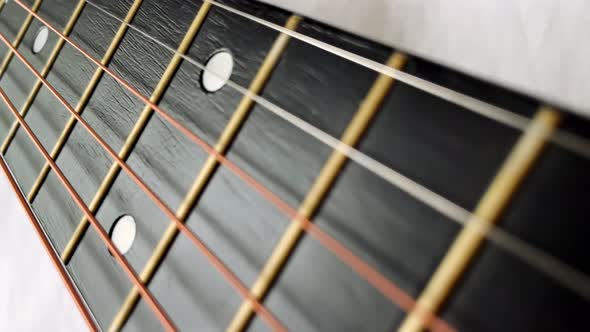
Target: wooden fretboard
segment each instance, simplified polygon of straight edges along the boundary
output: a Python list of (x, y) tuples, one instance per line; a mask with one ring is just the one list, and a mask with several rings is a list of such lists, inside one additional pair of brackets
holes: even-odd
[[(394, 49), (340, 31), (274, 7), (250, 1), (140, 0), (0, 0), (0, 32), (19, 54), (1, 42), (0, 89), (12, 103), (0, 102), (0, 136), (3, 157), (92, 315), (96, 330), (153, 331), (162, 329), (162, 322), (101, 238), (98, 231), (12, 113), (17, 110), (106, 233), (123, 216), (133, 216), (138, 234), (124, 257), (176, 328), (185, 331), (265, 331), (280, 328), (296, 331), (557, 331), (583, 328), (590, 309), (590, 261), (586, 242), (590, 233), (585, 205), (590, 192), (590, 123), (572, 113)], [(233, 56), (232, 82), (214, 93), (202, 90), (202, 65), (222, 49)], [(224, 263), (256, 301), (246, 300), (186, 233), (197, 237)], [(36, 54), (31, 46), (46, 23), (61, 33), (50, 31), (46, 45)], [(119, 164), (71, 113), (76, 112), (119, 157)], [(138, 183), (138, 179), (154, 192), (174, 216), (175, 222)], [(388, 66), (379, 71), (338, 54), (352, 53), (367, 62)], [(336, 139), (332, 146), (309, 132)], [(290, 114), (281, 118), (266, 103)], [(260, 313), (256, 300), (272, 319)], [(335, 53), (317, 46), (333, 45)], [(269, 24), (251, 20), (249, 14)], [(95, 58), (107, 71), (88, 58)]]

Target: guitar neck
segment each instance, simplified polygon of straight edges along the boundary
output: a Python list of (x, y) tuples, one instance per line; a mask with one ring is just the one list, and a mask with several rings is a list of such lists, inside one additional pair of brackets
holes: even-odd
[[(11, 101), (0, 103), (0, 135), (3, 157), (92, 316), (96, 330), (156, 330), (170, 322), (178, 330), (229, 331), (287, 329), (297, 331), (456, 331), (562, 330), (582, 327), (590, 305), (590, 265), (584, 250), (588, 233), (584, 203), (590, 184), (590, 128), (586, 119), (538, 100), (272, 6), (249, 1), (124, 0), (25, 0), (2, 2), (0, 32), (14, 47), (0, 46), (5, 61), (0, 70), (0, 88)], [(229, 80), (207, 77), (212, 68), (229, 71)], [(35, 47), (47, 23), (61, 34), (49, 30), (45, 46)], [(105, 233), (115, 242), (116, 252), (105, 243)], [(225, 67), (212, 66), (231, 57)], [(13, 114), (19, 112), (30, 131)], [(131, 270), (120, 267), (124, 256)], [(37, 137), (41, 146), (35, 146), (31, 133)]]

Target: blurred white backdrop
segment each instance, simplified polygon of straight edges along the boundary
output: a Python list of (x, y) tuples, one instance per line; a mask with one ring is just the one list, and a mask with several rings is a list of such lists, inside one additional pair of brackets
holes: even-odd
[(590, 25), (590, 1), (582, 0), (363, 0), (261, 0), (387, 44), (490, 81), (537, 97), (543, 100), (590, 116), (590, 94), (586, 91), (590, 84), (590, 44), (587, 37), (587, 32)]
[(4, 174), (0, 172), (0, 313), (0, 331), (16, 331), (20, 332), (37, 331), (67, 332), (88, 330), (75, 305), (44, 249)]

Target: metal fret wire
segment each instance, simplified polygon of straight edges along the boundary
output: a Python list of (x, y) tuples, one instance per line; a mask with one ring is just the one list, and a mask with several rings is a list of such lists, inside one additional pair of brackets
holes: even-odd
[[(505, 250), (554, 279), (566, 287), (590, 301), (590, 277), (562, 262), (554, 256), (544, 252), (495, 226), (489, 227), (486, 220), (476, 217), (473, 213), (448, 199), (436, 193), (356, 149), (344, 143), (292, 114), (283, 108), (252, 92), (229, 79), (226, 84), (245, 96), (249, 97), (264, 108), (285, 120), (323, 143), (340, 152), (366, 169), (420, 201), (459, 224), (464, 226), (469, 223), (480, 224), (476, 228), (485, 236), (499, 247)], [(550, 137), (553, 142), (574, 152), (590, 157), (590, 152), (587, 141), (570, 133), (557, 131)], [(520, 119), (513, 123), (515, 128), (525, 130), (532, 123), (529, 119), (480, 101), (480, 106), (490, 107), (492, 112), (509, 113)], [(139, 33), (172, 52), (176, 51), (163, 42), (155, 38), (132, 24), (128, 24), (129, 28)], [(198, 68), (221, 78), (219, 74), (207, 68), (192, 57), (182, 54), (178, 54), (185, 60)], [(118, 17), (89, 0), (85, 2), (109, 16), (120, 21)], [(393, 71), (415, 78), (415, 77), (389, 67), (385, 66)], [(292, 31), (279, 26), (281, 32)], [(437, 89), (438, 85), (428, 82)], [(501, 116), (502, 120), (510, 118)]]
[[(248, 290), (230, 270), (214, 255), (212, 251), (177, 218), (174, 213), (140, 178), (124, 161), (120, 159), (116, 153), (74, 109), (55, 89), (51, 84), (44, 79), (24, 57), (22, 54), (13, 48), (14, 53), (29, 69), (50, 91), (83, 126), (89, 133), (111, 156), (121, 167), (171, 220), (175, 222), (177, 226), (202, 252), (221, 273), (227, 278), (231, 285), (235, 287), (244, 298), (253, 302), (253, 306), (258, 307), (260, 316), (268, 322), (270, 327), (277, 331), (287, 331), (254, 297), (250, 296)], [(42, 152), (56, 173), (61, 173), (65, 177), (56, 167), (50, 156), (44, 148)], [(133, 269), (133, 274), (134, 282), (138, 288), (140, 283), (145, 289), (145, 287)], [(83, 208), (86, 215), (92, 222), (94, 218), (85, 203)], [(19, 115), (18, 119), (27, 132), (32, 134), (30, 127), (26, 126), (23, 118)], [(176, 328), (168, 317), (167, 322), (163, 321), (165, 327)], [(164, 311), (160, 308), (160, 312), (155, 312), (159, 315), (166, 315)], [(6, 43), (6, 39), (0, 32), (0, 38)], [(82, 199), (76, 194), (75, 200)], [(4, 93), (0, 88), (0, 94)], [(10, 100), (6, 99), (7, 105)], [(149, 299), (152, 295), (147, 294)], [(9, 107), (14, 108), (10, 104)], [(93, 222), (97, 222), (95, 218)], [(105, 231), (105, 236), (108, 236)]]
[[(34, 144), (44, 157), (50, 164), (56, 174), (80, 209), (86, 214), (102, 239), (114, 255), (117, 261), (122, 267), (134, 284), (141, 289), (142, 295), (168, 332), (177, 330), (176, 329), (166, 313), (151, 293), (141, 282), (133, 269), (126, 259), (119, 251), (113, 243), (104, 229), (88, 209), (84, 202), (57, 165), (50, 157), (48, 152), (19, 113), (1, 88), (0, 89), (0, 96), (4, 101), (10, 110), (20, 123), (22, 127), (30, 137)], [(0, 34), (0, 39), (6, 43), (7, 41), (3, 34)], [(19, 57), (19, 53), (13, 48), (14, 53)]]
[(88, 327), (91, 331), (98, 332), (97, 323), (88, 306), (75, 284), (67, 272), (65, 267), (61, 261), (57, 252), (43, 228), (18, 183), (15, 176), (10, 169), (3, 155), (0, 153), (0, 166), (5, 174), (18, 199), (44, 248), (70, 294)]
[[(415, 300), (376, 270), (332, 237), (306, 219), (299, 215), (296, 210), (254, 179), (232, 162), (217, 152), (203, 140), (161, 109), (158, 105), (153, 103), (123, 79), (102, 64), (69, 38), (63, 35), (56, 29), (38, 15), (33, 14), (37, 19), (79, 51), (137, 97), (152, 108), (163, 118), (196, 143), (211, 155), (215, 156), (220, 162), (278, 208), (295, 222), (301, 223), (303, 228), (356, 272), (384, 295), (406, 311), (415, 309)], [(434, 316), (431, 327), (436, 327), (440, 330), (449, 331), (453, 330), (443, 321)], [(13, 0), (24, 9), (31, 12), (29, 8), (19, 0)], [(177, 226), (182, 230), (186, 227), (181, 223)], [(120, 164), (123, 168), (124, 161)], [(253, 304), (257, 303), (253, 300)]]

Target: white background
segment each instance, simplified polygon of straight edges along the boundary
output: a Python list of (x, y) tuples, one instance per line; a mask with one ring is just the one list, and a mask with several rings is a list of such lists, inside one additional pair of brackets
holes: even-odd
[(399, 48), (473, 75), (537, 97), (543, 100), (590, 116), (590, 43), (588, 35), (590, 28), (590, 1), (585, 0), (352, 0), (262, 0), (277, 6), (283, 7), (338, 27)]
[(64, 331), (87, 331), (88, 329), (63, 283), (51, 262), (20, 204), (17, 199), (4, 173), (0, 171), (0, 331), (50, 331), (55, 332)]

